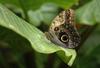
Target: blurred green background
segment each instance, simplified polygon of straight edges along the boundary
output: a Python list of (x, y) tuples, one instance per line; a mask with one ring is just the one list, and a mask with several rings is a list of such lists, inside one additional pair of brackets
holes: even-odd
[[(60, 12), (67, 9), (71, 8), (75, 10), (75, 21), (79, 32), (81, 37), (81, 42), (79, 46), (79, 47), (76, 48), (77, 56), (72, 66), (70, 67), (65, 64), (62, 60), (57, 57), (55, 53), (51, 54), (42, 54), (38, 52), (35, 51), (31, 46), (30, 42), (23, 36), (21, 36), (15, 32), (10, 30), (7, 28), (0, 26), (0, 68), (68, 68), (90, 68), (88, 67), (95, 68), (100, 68), (100, 0), (0, 0), (0, 3), (10, 10), (19, 17), (21, 18), (33, 26), (34, 26), (40, 30), (40, 31), (44, 32), (48, 30), (48, 28), (50, 25), (55, 16)], [(0, 20), (2, 20), (2, 16), (0, 16), (1, 19)], [(4, 13), (6, 13), (5, 11)], [(14, 21), (16, 21), (15, 19)], [(9, 24), (8, 22), (7, 24)]]

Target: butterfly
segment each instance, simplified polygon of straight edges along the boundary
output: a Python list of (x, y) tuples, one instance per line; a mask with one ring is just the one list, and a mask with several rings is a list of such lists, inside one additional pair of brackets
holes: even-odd
[(79, 33), (78, 33), (74, 23), (75, 23), (74, 18), (74, 11), (72, 9), (68, 9), (68, 10), (63, 11), (58, 15), (56, 16), (52, 22), (50, 27), (48, 31), (47, 33), (46, 31), (46, 35), (49, 40), (52, 40), (50, 41), (60, 46), (67, 48), (74, 48), (78, 46), (80, 42), (80, 37)]

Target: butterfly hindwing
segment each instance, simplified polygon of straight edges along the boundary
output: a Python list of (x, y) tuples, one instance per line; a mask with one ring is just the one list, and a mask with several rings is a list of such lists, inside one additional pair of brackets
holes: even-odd
[(77, 45), (78, 47), (78, 45), (80, 41), (80, 37), (75, 27), (74, 22), (74, 17), (73, 10), (69, 9), (65, 11), (62, 11), (59, 15), (58, 14), (52, 22), (47, 35), (49, 35), (49, 40), (50, 40), (54, 43), (59, 45), (60, 46), (68, 48), (75, 48)]

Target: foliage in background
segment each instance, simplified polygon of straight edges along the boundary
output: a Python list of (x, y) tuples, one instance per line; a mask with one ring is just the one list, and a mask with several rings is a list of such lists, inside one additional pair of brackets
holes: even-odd
[[(99, 68), (100, 66), (100, 53), (99, 55), (100, 43), (99, 41), (100, 37), (100, 24), (99, 26), (100, 19), (99, 21), (100, 17), (99, 11), (100, 13), (99, 5), (100, 7), (100, 1), (98, 0), (80, 0), (80, 2), (79, 2), (76, 0), (62, 0), (64, 1), (56, 0), (0, 0), (0, 2), (16, 14), (17, 16), (16, 16), (11, 12), (1, 5), (0, 10), (0, 25), (4, 26), (5, 27), (0, 27), (0, 67), (3, 68), (8, 68), (6, 67), (15, 68), (13, 67), (22, 68), (64, 68), (66, 67), (64, 63), (57, 57), (56, 58), (57, 53), (60, 57), (62, 59), (71, 65), (76, 55), (74, 51), (75, 50), (66, 49), (59, 47), (46, 40), (47, 40), (42, 32), (40, 30), (42, 30), (43, 30), (49, 26), (53, 18), (63, 9), (67, 9), (73, 5), (75, 5), (73, 7), (75, 8), (76, 12), (75, 11), (76, 17), (76, 21), (82, 25), (86, 24), (85, 25), (84, 28), (80, 29), (80, 31), (82, 35), (82, 44), (79, 46), (81, 46), (78, 50), (78, 55), (72, 68), (90, 68), (88, 67), (95, 68)], [(56, 53), (56, 54), (51, 55), (47, 55), (41, 54), (40, 53), (53, 53), (60, 50), (62, 50), (62, 53), (61, 51)], [(39, 53), (38, 53), (34, 51), (33, 52), (32, 46), (36, 51), (41, 52)], [(22, 18), (25, 20), (22, 20), (17, 17), (18, 16)], [(71, 55), (74, 57), (70, 60), (71, 56), (70, 58)], [(14, 31), (12, 31), (8, 29), (12, 29)], [(91, 27), (94, 29), (89, 29)], [(69, 59), (71, 62), (68, 62)], [(37, 29), (37, 28), (41, 29), (39, 30)], [(27, 22), (23, 21), (26, 20)], [(12, 32), (15, 31), (16, 33)], [(20, 34), (21, 36), (17, 35)], [(85, 41), (84, 39), (85, 37)]]
[(92, 1), (83, 6), (76, 11), (76, 14), (78, 22), (86, 24), (93, 25), (97, 23), (100, 23), (100, 12), (99, 14), (100, 10), (100, 7), (99, 9), (100, 5), (100, 1), (98, 0), (92, 0)]

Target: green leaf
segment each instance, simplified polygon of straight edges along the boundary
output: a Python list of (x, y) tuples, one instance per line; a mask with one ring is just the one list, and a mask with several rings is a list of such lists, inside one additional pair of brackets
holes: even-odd
[(28, 10), (31, 9), (35, 10), (39, 8), (42, 4), (47, 3), (54, 3), (63, 8), (67, 8), (71, 6), (76, 3), (77, 3), (78, 0), (61, 0), (63, 1), (59, 0), (0, 0), (0, 3), (8, 4), (12, 4), (22, 8), (24, 8), (24, 10)]
[(77, 10), (76, 11), (76, 18), (77, 16), (76, 20), (81, 23), (92, 25), (96, 23), (99, 23), (100, 21), (100, 12), (99, 14), (100, 10), (100, 7), (99, 9), (100, 5), (100, 0), (93, 0), (91, 1), (82, 7)]
[(16, 6), (20, 7), (20, 5), (19, 0), (0, 0), (0, 3), (7, 4), (16, 5)]
[(78, 2), (78, 0), (61, 0), (63, 1), (59, 0), (47, 0), (47, 2), (49, 2), (57, 4), (58, 6), (63, 8), (66, 9), (74, 4)]
[(39, 26), (41, 23), (41, 22), (47, 25), (51, 25), (50, 24), (52, 20), (58, 13), (58, 9), (57, 5), (51, 3), (47, 3), (43, 5), (39, 8), (39, 9), (35, 11), (31, 10), (28, 11), (28, 15), (30, 23), (31, 23), (35, 26)]
[[(66, 63), (67, 64), (70, 66), (72, 65), (74, 60), (76, 56), (76, 51), (73, 49), (71, 49), (63, 48), (54, 44), (48, 40), (47, 39), (44, 34), (45, 33), (43, 33), (35, 27), (26, 22), (18, 17), (6, 8), (0, 4), (0, 25), (7, 28), (12, 30), (13, 31), (14, 31), (20, 35), (26, 38), (31, 44), (34, 49), (38, 52), (48, 54), (57, 52), (58, 54)], [(58, 52), (61, 52), (59, 51), (63, 52), (59, 54)]]
[[(62, 8), (67, 9), (73, 5), (74, 4), (78, 2), (78, 0), (61, 0), (63, 1), (59, 0), (28, 0), (30, 1), (26, 0), (0, 0), (0, 3), (2, 3), (6, 5), (7, 7), (13, 11), (19, 13), (17, 12), (21, 12), (21, 16), (26, 20), (33, 24), (33, 25), (38, 26), (41, 24), (41, 21), (47, 25), (49, 25), (51, 21), (55, 16), (58, 12), (57, 11), (58, 6)], [(48, 3), (51, 3), (51, 5), (49, 4), (48, 6)], [(20, 10), (18, 9), (21, 8)], [(22, 11), (23, 9), (23, 13)], [(55, 5), (57, 6), (54, 6)]]

